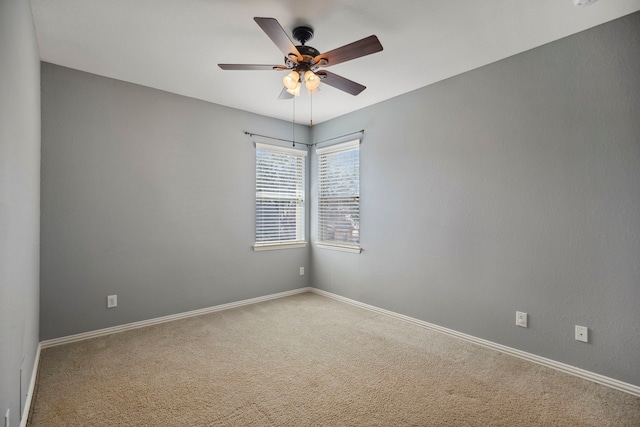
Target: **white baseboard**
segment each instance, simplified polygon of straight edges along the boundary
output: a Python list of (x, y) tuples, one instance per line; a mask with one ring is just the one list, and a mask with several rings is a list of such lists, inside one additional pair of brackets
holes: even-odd
[(384, 315), (390, 316), (416, 325), (473, 343), (507, 354), (570, 374), (590, 381), (640, 397), (640, 386), (634, 385), (569, 365), (506, 346), (469, 335), (407, 316), (366, 304), (322, 290), (315, 288), (310, 288), (311, 292), (321, 295)]
[(306, 287), (297, 289), (230, 303), (205, 308), (146, 320), (102, 329), (43, 341), (40, 344), (43, 349), (64, 344), (81, 341), (111, 334), (144, 327), (187, 318), (229, 309), (266, 301), (285, 297), (311, 291), (310, 287)]
[(20, 421), (20, 427), (26, 427), (33, 397), (34, 395), (35, 386), (38, 372), (40, 355), (41, 351), (41, 346), (42, 345), (38, 344), (33, 367), (32, 370), (30, 382), (22, 414)]

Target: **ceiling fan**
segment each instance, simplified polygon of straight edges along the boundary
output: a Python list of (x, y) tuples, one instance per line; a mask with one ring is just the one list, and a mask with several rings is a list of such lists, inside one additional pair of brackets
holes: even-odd
[(300, 26), (295, 28), (292, 33), (295, 40), (299, 41), (300, 45), (294, 45), (290, 38), (276, 19), (272, 18), (255, 17), (254, 20), (281, 51), (284, 55), (284, 65), (236, 64), (218, 64), (222, 70), (265, 70), (290, 71), (283, 79), (284, 88), (278, 98), (283, 99), (290, 99), (300, 94), (300, 89), (303, 83), (311, 93), (317, 91), (321, 81), (331, 86), (355, 96), (362, 92), (366, 87), (360, 84), (330, 72), (320, 69), (378, 52), (384, 49), (377, 37), (373, 35), (322, 54), (316, 49), (304, 44), (314, 36), (313, 29), (307, 26)]

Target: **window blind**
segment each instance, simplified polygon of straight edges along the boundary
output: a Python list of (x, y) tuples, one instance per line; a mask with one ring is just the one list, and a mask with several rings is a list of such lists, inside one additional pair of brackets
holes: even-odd
[(256, 241), (254, 249), (267, 246), (301, 243), (305, 243), (305, 161), (306, 151), (283, 147), (256, 143)]
[(360, 240), (359, 191), (359, 140), (316, 149), (318, 160), (318, 179), (319, 183), (318, 196), (318, 208), (319, 244), (356, 249), (359, 251)]

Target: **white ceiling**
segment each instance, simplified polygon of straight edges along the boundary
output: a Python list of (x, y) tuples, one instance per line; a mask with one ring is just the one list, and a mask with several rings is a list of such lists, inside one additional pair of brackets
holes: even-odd
[[(289, 34), (296, 25), (307, 24), (315, 29), (315, 37), (306, 44), (325, 52), (373, 34), (377, 35), (384, 48), (382, 52), (327, 68), (332, 72), (367, 86), (364, 92), (355, 97), (323, 84), (319, 93), (313, 95), (313, 122), (318, 123), (442, 80), (640, 10), (640, 0), (600, 0), (587, 7), (575, 7), (572, 0), (326, 0), (320, 1), (273, 0), (31, 0), (41, 59), (48, 62), (268, 116), (292, 121), (292, 101), (280, 101), (282, 71), (222, 71), (217, 63), (283, 64), (283, 55), (254, 21), (255, 16), (276, 18)], [(296, 122), (310, 123), (310, 96), (304, 93), (296, 102)]]

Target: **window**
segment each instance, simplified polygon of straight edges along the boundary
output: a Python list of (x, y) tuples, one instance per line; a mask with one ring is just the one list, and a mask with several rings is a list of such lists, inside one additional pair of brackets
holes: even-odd
[(318, 246), (360, 253), (359, 192), (359, 140), (353, 141), (317, 149), (318, 161), (318, 179), (319, 183), (318, 200), (318, 219), (319, 231)]
[(305, 169), (306, 151), (295, 149), (256, 143), (256, 241), (253, 250), (279, 249), (305, 246)]

